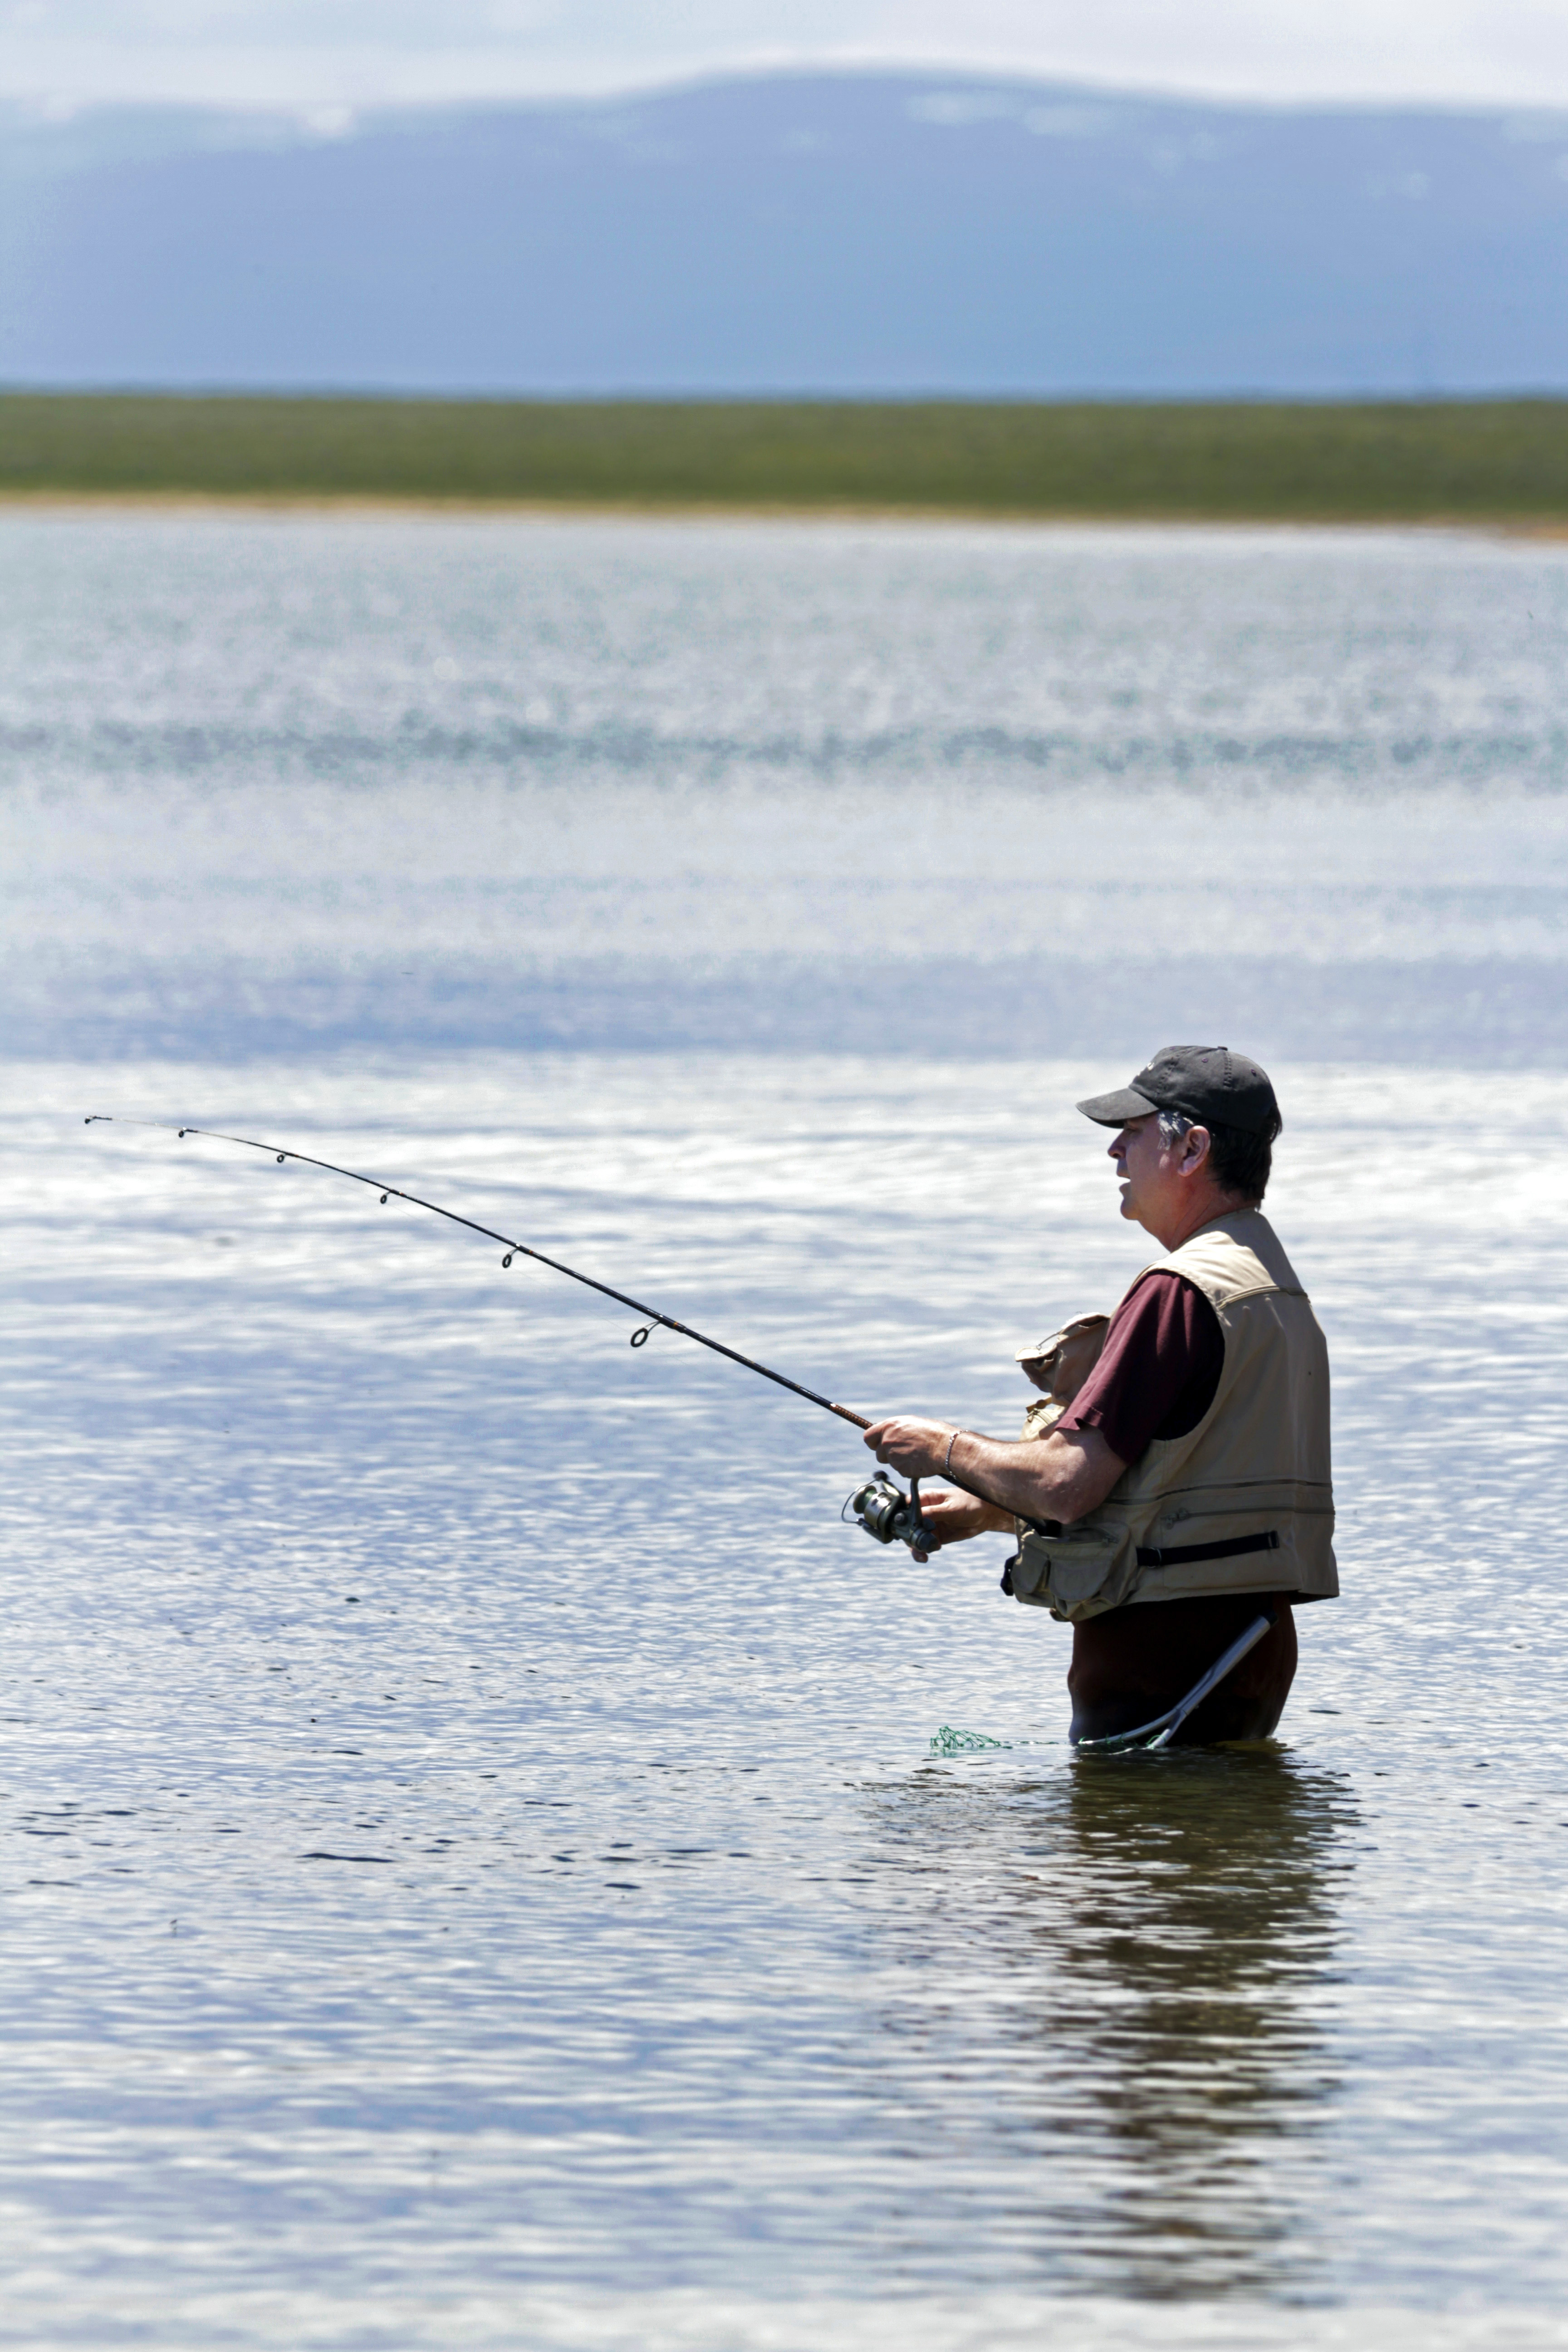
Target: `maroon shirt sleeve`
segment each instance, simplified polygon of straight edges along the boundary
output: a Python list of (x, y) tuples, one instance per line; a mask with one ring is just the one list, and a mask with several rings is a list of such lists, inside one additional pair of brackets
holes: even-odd
[(1123, 1463), (1136, 1462), (1152, 1441), (1182, 1437), (1195, 1428), (1214, 1402), (1224, 1360), (1224, 1340), (1217, 1317), (1208, 1300), (1184, 1277), (1169, 1271), (1152, 1271), (1141, 1279), (1111, 1318), (1100, 1360), (1058, 1426), (1063, 1432), (1095, 1427)]

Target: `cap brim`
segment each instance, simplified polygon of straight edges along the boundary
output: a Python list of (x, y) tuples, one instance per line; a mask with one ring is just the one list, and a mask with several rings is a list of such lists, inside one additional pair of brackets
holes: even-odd
[(1109, 1321), (1108, 1316), (1098, 1310), (1090, 1310), (1074, 1317), (1035, 1345), (1016, 1351), (1015, 1360), (1021, 1364), (1042, 1361), (1059, 1346), (1098, 1327), (1102, 1328)]
[(1097, 1123), (1117, 1128), (1152, 1114), (1159, 1108), (1130, 1087), (1114, 1092), (1079, 1102), (1075, 1107), (1080, 1113)]

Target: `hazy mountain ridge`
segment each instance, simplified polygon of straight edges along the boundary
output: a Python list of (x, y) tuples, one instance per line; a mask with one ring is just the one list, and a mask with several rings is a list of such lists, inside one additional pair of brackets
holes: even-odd
[(15, 110), (0, 120), (0, 376), (11, 383), (214, 384), (537, 392), (1429, 393), (1568, 388), (1568, 115), (1198, 104), (1050, 85), (928, 75), (822, 75), (722, 81), (617, 101), (309, 118), (127, 109), (52, 123)]

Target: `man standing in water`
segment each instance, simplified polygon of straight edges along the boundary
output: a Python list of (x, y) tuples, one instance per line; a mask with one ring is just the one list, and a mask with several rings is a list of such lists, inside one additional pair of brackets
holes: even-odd
[(1073, 1741), (1128, 1732), (1173, 1707), (1259, 1613), (1273, 1608), (1273, 1626), (1185, 1721), (1183, 1742), (1266, 1738), (1279, 1723), (1298, 1663), (1291, 1602), (1336, 1595), (1326, 1347), (1308, 1299), (1260, 1206), (1281, 1121), (1271, 1083), (1258, 1066), (1222, 1047), (1166, 1047), (1126, 1087), (1077, 1106), (1090, 1119), (1117, 1130), (1109, 1150), (1121, 1181), (1122, 1216), (1145, 1226), (1164, 1252), (1136, 1278), (1109, 1321), (1099, 1359), (1048, 1434), (1012, 1444), (930, 1421), (894, 1418), (867, 1431), (877, 1458), (910, 1476), (955, 1476), (974, 1492), (922, 1495), (922, 1514), (943, 1545), (992, 1530), (1017, 1530), (1020, 1546), (1003, 1582), (1017, 1597), (1074, 1624), (1069, 1685)]

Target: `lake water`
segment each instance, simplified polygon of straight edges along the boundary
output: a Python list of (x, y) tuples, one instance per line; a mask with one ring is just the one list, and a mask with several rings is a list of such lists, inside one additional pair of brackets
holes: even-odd
[[(1557, 1563), (1564, 1517), (1568, 549), (1481, 538), (79, 513), (0, 519), (6, 1284), (0, 1910), (0, 2344), (724, 2352), (990, 2352), (991, 2347), (1537, 2345), (1568, 2336), (1568, 1745)], [(1254, 1749), (1076, 1759), (1065, 1745), (1067, 1630), (999, 1593), (1000, 1538), (916, 1568), (837, 1519), (867, 1459), (852, 1431), (663, 1331), (633, 1353), (630, 1315), (432, 1219), (303, 1168), (84, 1116), (192, 1118), (366, 1168), (539, 1244), (861, 1408), (926, 1408), (1007, 1433), (1027, 1398), (1011, 1354), (1068, 1311), (1112, 1301), (1145, 1255), (1073, 1098), (1194, 1034), (1267, 1059), (1287, 1115), (1268, 1205), (1319, 1307), (1334, 1360), (1342, 1601), (1301, 1613), (1302, 1667), (1277, 1742)], [(934, 1761), (943, 1724), (1016, 1744)]]

